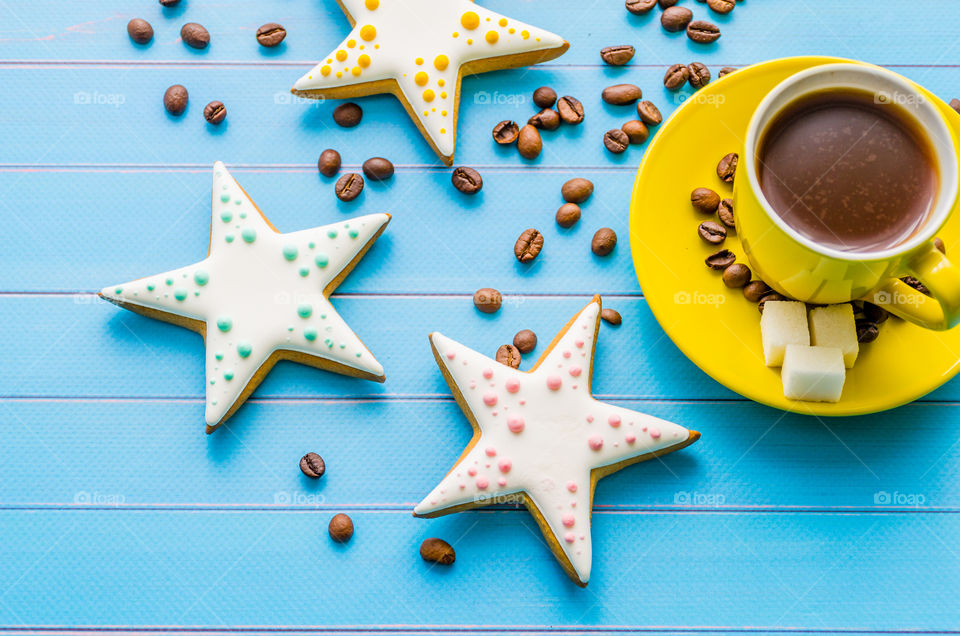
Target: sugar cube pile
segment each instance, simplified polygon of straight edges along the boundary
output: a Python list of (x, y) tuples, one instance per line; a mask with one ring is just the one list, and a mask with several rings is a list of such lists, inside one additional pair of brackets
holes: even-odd
[(789, 344), (786, 348), (781, 374), (784, 396), (790, 399), (809, 401), (836, 402), (840, 400), (845, 378), (844, 356), (840, 348)]
[(790, 344), (810, 345), (810, 337), (805, 303), (792, 301), (769, 301), (764, 304), (764, 309), (761, 319), (761, 332), (764, 355), (766, 365), (772, 367), (780, 367), (783, 363), (786, 346)]
[(853, 308), (851, 304), (847, 303), (814, 308), (810, 311), (809, 320), (811, 344), (822, 347), (834, 347), (842, 350), (845, 367), (849, 369), (853, 367), (858, 355), (859, 349)]

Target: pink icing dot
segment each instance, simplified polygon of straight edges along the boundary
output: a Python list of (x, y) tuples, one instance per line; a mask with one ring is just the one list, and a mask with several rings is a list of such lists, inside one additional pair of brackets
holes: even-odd
[(571, 481), (567, 483), (567, 490), (572, 493), (578, 492), (577, 491), (577, 485), (575, 482)]
[(571, 352), (569, 351), (564, 351), (562, 355), (563, 355), (564, 358), (570, 358), (571, 356)]
[(594, 417), (591, 415), (587, 415), (586, 420), (588, 423), (592, 423), (594, 421)]
[(493, 447), (487, 447), (485, 450), (485, 454), (489, 457), (494, 457), (496, 454), (496, 449)]
[(447, 353), (446, 356), (449, 360), (451, 360), (455, 359), (456, 355), (457, 354), (453, 351), (451, 351)]
[(518, 415), (510, 415), (507, 419), (507, 424), (510, 431), (514, 433), (519, 433), (524, 430), (525, 424), (523, 418)]
[(571, 514), (566, 514), (562, 516), (562, 524), (566, 527), (573, 527), (575, 523), (575, 517)]
[(491, 379), (493, 376), (493, 370), (489, 368), (487, 368), (482, 371), (483, 378), (487, 379)]
[(519, 403), (521, 406), (526, 404), (526, 400), (519, 400)]
[(472, 467), (467, 471), (469, 476), (476, 476), (477, 474), (477, 469), (473, 467)]
[(498, 463), (499, 470), (503, 473), (507, 473), (511, 470), (512, 466), (512, 462), (508, 459), (501, 459)]
[(570, 375), (574, 377), (578, 377), (580, 376), (582, 371), (581, 367), (580, 367), (576, 365), (571, 365), (573, 366), (570, 366), (568, 371)]
[(577, 339), (579, 340), (576, 340), (575, 344), (577, 348), (582, 348), (584, 345), (585, 344), (583, 340)]
[(469, 384), (469, 388), (471, 389), (475, 389), (477, 385), (475, 381), (471, 380)]
[(489, 485), (489, 480), (485, 477), (482, 476), (477, 478), (476, 483), (477, 488), (481, 490), (485, 490)]
[(614, 414), (609, 416), (608, 422), (611, 427), (616, 428), (621, 425), (621, 419), (619, 415)]
[(603, 445), (603, 438), (599, 436), (592, 436), (588, 441), (590, 448), (596, 451), (601, 449)]
[(514, 378), (511, 378), (506, 381), (505, 387), (508, 392), (512, 394), (517, 393), (520, 389), (520, 381)]
[(576, 390), (578, 387), (579, 386), (575, 384), (570, 387), (574, 390)]
[(498, 485), (502, 487), (506, 486), (507, 482), (505, 478), (501, 477), (498, 480)]
[(461, 483), (459, 486), (460, 489), (463, 490), (466, 488), (466, 484)]
[(576, 539), (576, 537), (575, 533), (571, 532), (567, 532), (564, 537), (565, 541), (572, 544)]
[(655, 427), (651, 427), (649, 430), (649, 433), (652, 438), (656, 439), (660, 437), (661, 433), (659, 429)]
[(630, 433), (625, 436), (625, 441), (630, 444), (634, 443), (636, 441), (636, 437), (634, 434)]
[(562, 385), (562, 381), (560, 377), (556, 375), (552, 375), (547, 378), (546, 382), (549, 389), (555, 391), (560, 389)]
[(486, 391), (483, 396), (483, 402), (488, 406), (493, 406), (497, 404), (497, 395), (491, 391)]

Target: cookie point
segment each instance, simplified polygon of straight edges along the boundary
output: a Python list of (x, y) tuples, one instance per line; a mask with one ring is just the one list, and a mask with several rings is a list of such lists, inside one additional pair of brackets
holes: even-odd
[(688, 439), (692, 444), (692, 442), (696, 442), (701, 437), (701, 433), (697, 431), (693, 430), (689, 430), (688, 433)]

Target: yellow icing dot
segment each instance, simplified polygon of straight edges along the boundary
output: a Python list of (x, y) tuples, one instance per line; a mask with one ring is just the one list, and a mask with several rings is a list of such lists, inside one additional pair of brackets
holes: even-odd
[(343, 75), (341, 71), (337, 71), (336, 73), (336, 77), (338, 78), (342, 78), (342, 74)]
[(507, 19), (505, 18), (500, 18), (500, 19), (498, 22), (499, 26), (504, 27), (507, 25)]
[(420, 86), (424, 86), (428, 81), (428, 76), (426, 72), (420, 71), (414, 76), (414, 80), (416, 84)]
[(445, 134), (446, 133), (446, 129), (445, 128), (441, 128), (440, 131), (441, 134)]
[(371, 62), (371, 58), (366, 54), (361, 54), (358, 59), (358, 63), (361, 67), (365, 68), (369, 67)]
[(445, 80), (441, 78), (441, 79), (438, 80), (437, 85), (441, 87), (445, 86)]
[(379, 0), (365, 0), (365, 5), (367, 9), (372, 11), (377, 9), (379, 5)]
[(373, 40), (376, 36), (376, 28), (372, 25), (367, 24), (363, 26), (360, 31), (360, 36), (363, 40), (368, 41)]
[(490, 23), (491, 19), (490, 17), (486, 17), (485, 19), (488, 23), (489, 21)]
[(440, 96), (442, 99), (446, 99), (447, 97), (447, 93), (444, 91), (443, 90), (440, 94)]
[(452, 35), (453, 38), (457, 38), (459, 37), (459, 33), (457, 32), (453, 32)]
[(347, 41), (347, 47), (350, 48), (354, 48), (356, 45), (356, 41), (353, 39), (351, 39)]
[(472, 45), (473, 44), (473, 40), (471, 39), (467, 39), (466, 42), (468, 45)]
[(313, 76), (312, 75), (308, 75), (308, 79), (312, 80), (313, 78)]
[(380, 45), (379, 44), (375, 44), (374, 47), (375, 49), (379, 49), (380, 47)]
[(511, 27), (508, 31), (508, 33), (513, 34), (515, 33), (515, 28)]
[(365, 49), (365, 45), (360, 45), (359, 48), (360, 50), (364, 50)]
[(493, 44), (497, 42), (499, 38), (499, 34), (495, 31), (490, 30), (485, 34), (485, 38), (488, 43)]
[(477, 13), (470, 11), (463, 13), (460, 21), (462, 26), (466, 29), (470, 30), (475, 29), (479, 26), (479, 17)]
[(525, 30), (521, 31), (521, 33), (522, 39), (528, 39), (530, 34), (529, 35), (529, 31)]
[(447, 56), (441, 54), (436, 57), (434, 61), (434, 65), (436, 69), (441, 71), (447, 68), (449, 61)]
[(328, 76), (331, 72), (331, 68), (329, 65), (325, 65), (321, 67), (320, 71), (322, 76)]
[(342, 50), (338, 50), (336, 53), (336, 59), (341, 62), (345, 61), (347, 59), (348, 55), (346, 51)]
[(426, 116), (430, 115), (429, 114), (429, 111), (425, 110), (424, 112), (423, 110), (423, 115)]
[(415, 64), (420, 65), (422, 65), (424, 62), (423, 58), (419, 57), (415, 59)]
[(440, 112), (442, 116), (447, 116), (447, 112), (448, 111), (444, 110)]
[(332, 58), (328, 58), (326, 61), (327, 64), (331, 64), (333, 61), (333, 59)]
[(536, 37), (535, 39), (538, 43), (539, 41), (540, 43), (541, 39), (540, 37)]
[(355, 67), (351, 70), (351, 71), (354, 76), (360, 76), (362, 71), (360, 67), (359, 66)]

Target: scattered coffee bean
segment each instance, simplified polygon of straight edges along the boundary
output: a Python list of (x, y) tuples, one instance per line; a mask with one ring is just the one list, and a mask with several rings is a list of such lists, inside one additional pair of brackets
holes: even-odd
[(353, 102), (347, 102), (337, 106), (333, 111), (332, 115), (335, 122), (342, 127), (348, 128), (357, 126), (360, 122), (362, 118), (362, 108), (357, 104)]
[(422, 542), (420, 549), (420, 555), (426, 561), (443, 565), (450, 565), (454, 563), (455, 559), (455, 553), (453, 548), (450, 544), (443, 540), (438, 538), (428, 538)]
[(700, 236), (705, 242), (712, 244), (720, 244), (726, 239), (726, 228), (718, 223), (711, 221), (705, 221), (699, 225), (698, 231)]
[(301, 458), (299, 465), (302, 472), (308, 477), (316, 479), (322, 476), (325, 472), (325, 462), (317, 453), (309, 452)]
[(718, 208), (718, 217), (723, 224), (729, 228), (736, 228), (734, 215), (733, 200), (729, 198), (722, 199)]
[(593, 236), (591, 247), (593, 253), (599, 256), (607, 256), (613, 251), (617, 243), (617, 234), (610, 228), (600, 228)]
[(649, 131), (646, 125), (641, 120), (632, 120), (625, 123), (621, 126), (621, 130), (627, 135), (630, 144), (641, 144), (645, 142), (649, 135)]
[(558, 112), (550, 108), (545, 108), (531, 117), (527, 123), (543, 130), (554, 130), (558, 128), (560, 124), (560, 118)]
[(606, 64), (614, 66), (621, 66), (626, 64), (632, 59), (635, 54), (635, 48), (630, 45), (616, 45), (605, 47), (601, 50), (601, 58)]
[(339, 171), (341, 164), (341, 156), (336, 150), (330, 149), (325, 149), (320, 155), (318, 161), (318, 169), (320, 173), (327, 177), (332, 177)]
[(734, 253), (727, 249), (722, 249), (712, 254), (705, 259), (705, 263), (710, 269), (722, 271), (734, 264), (736, 257)]
[(388, 159), (381, 157), (373, 157), (366, 160), (362, 165), (362, 170), (365, 176), (370, 179), (376, 181), (384, 181), (391, 178), (394, 174), (395, 170), (394, 165)]
[(362, 175), (355, 173), (348, 173), (341, 176), (337, 181), (335, 185), (335, 193), (338, 199), (347, 202), (356, 199), (364, 189), (364, 181)]
[(673, 32), (679, 32), (688, 26), (691, 22), (693, 15), (692, 10), (682, 7), (673, 6), (665, 9), (661, 15), (661, 25), (666, 31)]
[(206, 28), (197, 23), (186, 23), (181, 29), (180, 34), (184, 43), (195, 49), (204, 49), (210, 44), (210, 35)]
[(521, 354), (527, 354), (533, 351), (537, 344), (537, 336), (532, 330), (524, 329), (516, 333), (513, 339), (514, 346), (518, 349)]
[(519, 368), (521, 361), (521, 354), (517, 347), (511, 344), (504, 344), (499, 347), (496, 353), (495, 360), (500, 363), (515, 369)]
[(159, 2), (162, 6), (167, 7), (171, 7), (176, 6), (179, 4), (180, 0), (159, 0)]
[(756, 303), (762, 298), (772, 293), (773, 291), (767, 284), (759, 280), (749, 282), (743, 288), (743, 292), (744, 296), (748, 301)]
[(718, 78), (722, 78), (736, 71), (737, 69), (733, 67), (722, 67), (718, 73)]
[(611, 129), (605, 133), (603, 140), (604, 145), (609, 152), (616, 154), (620, 154), (624, 152), (630, 143), (629, 136), (621, 129)]
[(550, 108), (557, 102), (557, 95), (554, 89), (546, 86), (542, 86), (535, 90), (533, 94), (533, 101), (536, 106), (542, 109), (546, 108)]
[(500, 309), (502, 302), (502, 297), (499, 291), (491, 288), (483, 288), (476, 291), (473, 297), (473, 302), (477, 309), (484, 313), (495, 313)]
[(945, 245), (943, 241), (940, 237), (936, 237), (933, 239), (933, 243), (936, 249), (945, 255), (946, 254)]
[(145, 44), (151, 41), (154, 35), (154, 31), (151, 25), (145, 20), (138, 18), (134, 18), (129, 21), (127, 27), (128, 34), (131, 39), (138, 44)]
[(274, 47), (280, 44), (285, 38), (287, 33), (282, 25), (275, 23), (267, 23), (258, 28), (256, 34), (256, 38), (259, 44), (265, 47)]
[(625, 83), (611, 86), (604, 88), (601, 95), (602, 100), (613, 105), (625, 105), (634, 103), (642, 97), (642, 92), (640, 88), (633, 84)]
[(666, 9), (677, 5), (679, 0), (658, 0), (659, 7), (662, 9)]
[(689, 71), (688, 67), (682, 64), (674, 64), (667, 69), (663, 81), (664, 85), (667, 89), (676, 91), (682, 88), (687, 82), (689, 78)]
[(163, 99), (164, 105), (167, 111), (171, 114), (177, 116), (181, 115), (186, 109), (188, 101), (188, 94), (187, 90), (184, 86), (177, 84), (169, 87), (165, 92)]
[(721, 37), (721, 33), (719, 29), (716, 25), (706, 21), (698, 20), (689, 23), (686, 27), (686, 31), (688, 38), (694, 42), (704, 44), (715, 42)]
[(579, 100), (571, 96), (564, 96), (559, 99), (557, 103), (557, 109), (561, 119), (564, 123), (572, 125), (580, 124), (584, 119), (584, 111), (582, 105)]
[(659, 110), (652, 102), (644, 100), (639, 102), (637, 105), (637, 109), (638, 115), (641, 121), (648, 126), (652, 126), (660, 124), (662, 121), (662, 116)]
[(514, 254), (518, 261), (525, 263), (532, 261), (537, 257), (542, 249), (544, 241), (543, 236), (538, 230), (531, 228), (524, 231), (517, 240), (514, 247)]
[(594, 185), (590, 180), (583, 178), (574, 178), (565, 182), (561, 188), (561, 194), (565, 202), (580, 204), (587, 200), (592, 194), (594, 190)]
[(758, 302), (758, 311), (762, 314), (764, 309), (765, 303), (775, 301), (785, 301), (789, 299), (775, 292), (773, 292), (762, 297)]
[(879, 334), (879, 328), (877, 324), (869, 321), (870, 320), (856, 320), (856, 325), (857, 339), (859, 344), (867, 344), (876, 340)]
[(954, 98), (952, 98), (949, 103), (950, 107), (957, 111), (959, 114), (960, 112), (960, 99)]
[(734, 263), (725, 269), (722, 276), (724, 284), (728, 287), (733, 288), (741, 288), (750, 282), (752, 274), (748, 266), (741, 263)]
[(863, 312), (866, 319), (878, 325), (886, 321), (890, 315), (888, 311), (883, 308), (873, 304), (864, 302), (863, 307)]
[(527, 124), (520, 130), (518, 138), (518, 150), (520, 155), (525, 158), (532, 160), (539, 156), (542, 150), (542, 140), (537, 128), (532, 125)]
[(932, 295), (930, 291), (920, 280), (915, 277), (911, 276), (905, 276), (899, 279), (910, 287), (923, 294), (928, 296)]
[(631, 13), (637, 15), (644, 14), (648, 12), (657, 5), (657, 0), (625, 0), (625, 8)]
[(225, 106), (222, 102), (216, 100), (208, 103), (204, 108), (203, 114), (206, 121), (211, 124), (218, 125), (224, 121), (227, 113)]
[(734, 181), (736, 169), (738, 164), (738, 154), (733, 152), (724, 156), (717, 165), (716, 172), (719, 178), (726, 183), (731, 183)]
[(731, 12), (735, 7), (735, 0), (706, 0), (706, 3), (711, 10), (720, 14), (726, 14)]
[(354, 526), (350, 517), (345, 514), (341, 513), (334, 516), (329, 523), (328, 530), (329, 536), (335, 541), (342, 543), (349, 541), (354, 533)]
[(579, 220), (581, 216), (581, 207), (575, 203), (564, 203), (558, 210), (555, 217), (557, 224), (564, 228), (569, 228), (576, 224)]
[(482, 189), (483, 183), (480, 173), (472, 168), (461, 166), (453, 170), (451, 180), (455, 188), (462, 193), (470, 195), (475, 194)]
[(493, 139), (499, 144), (504, 145), (512, 144), (516, 141), (519, 134), (519, 127), (516, 122), (509, 120), (504, 120), (495, 125), (492, 132)]
[(709, 84), (711, 77), (710, 70), (702, 63), (698, 62), (694, 62), (688, 65), (688, 69), (689, 75), (688, 79), (691, 86), (695, 88), (701, 88)]
[(714, 190), (707, 188), (699, 187), (692, 191), (691, 196), (691, 203), (696, 211), (706, 214), (712, 214), (717, 211), (721, 201), (721, 197)]
[(607, 308), (603, 308), (599, 317), (609, 324), (614, 326), (618, 326), (622, 324), (622, 318), (619, 312), (613, 309)]

